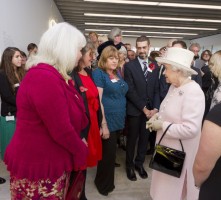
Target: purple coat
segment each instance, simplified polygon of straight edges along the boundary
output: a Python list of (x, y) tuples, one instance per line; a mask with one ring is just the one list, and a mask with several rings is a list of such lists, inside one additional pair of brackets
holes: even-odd
[(41, 64), (31, 68), (26, 75), (21, 84), (17, 96), (17, 114), (16, 129), (13, 137), (6, 150), (4, 160), (10, 173), (18, 178), (27, 178), (31, 180), (36, 180), (44, 178), (49, 178), (53, 180), (57, 179), (66, 171), (70, 171), (74, 169), (81, 169), (86, 166), (87, 148), (80, 138), (80, 133), (83, 128), (85, 128), (88, 122), (85, 111), (82, 98), (75, 89), (71, 80), (68, 85), (64, 79), (55, 68), (47, 64)]

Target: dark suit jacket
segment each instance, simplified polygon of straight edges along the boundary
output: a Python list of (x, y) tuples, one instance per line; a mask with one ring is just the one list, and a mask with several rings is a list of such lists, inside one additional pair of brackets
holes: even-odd
[(162, 64), (160, 67), (156, 69), (158, 74), (159, 86), (160, 102), (162, 102), (165, 97), (166, 96), (170, 86), (170, 84), (166, 82), (166, 79), (164, 75), (163, 74), (164, 70), (165, 72), (165, 68)]
[(15, 88), (15, 91), (13, 91), (11, 87), (7, 77), (4, 71), (1, 70), (0, 73), (0, 94), (2, 103), (1, 104), (1, 115), (3, 116), (7, 116), (10, 112), (10, 114), (15, 116), (17, 111), (16, 104), (16, 95), (18, 88), (19, 87)]
[(153, 72), (148, 72), (148, 77), (146, 82), (141, 66), (138, 59), (136, 58), (136, 59), (131, 61), (125, 65), (124, 74), (124, 78), (127, 83), (129, 87), (129, 89), (126, 96), (127, 98), (127, 114), (133, 116), (138, 116), (140, 115), (144, 112), (142, 111), (145, 106), (149, 109), (153, 109), (155, 108), (159, 109), (160, 103), (159, 93), (159, 89), (158, 74), (156, 69), (158, 68), (156, 62), (151, 61), (150, 57), (149, 59), (155, 66), (155, 70), (151, 71)]
[[(162, 66), (163, 68), (161, 72), (160, 67), (157, 69), (158, 73), (159, 82), (160, 92), (160, 98), (161, 102), (162, 102), (166, 95), (169, 89), (170, 85), (170, 84), (166, 82), (165, 75), (164, 77), (163, 73), (165, 69), (165, 68), (162, 64), (161, 68)], [(200, 69), (194, 67), (190, 67), (198, 73), (197, 75), (192, 75), (191, 78), (193, 80), (199, 84), (201, 88), (202, 86), (202, 82), (201, 73)]]
[(192, 75), (191, 78), (193, 80), (199, 84), (201, 88), (202, 86), (202, 80), (201, 73), (200, 69), (192, 66), (190, 67), (198, 73), (197, 75)]

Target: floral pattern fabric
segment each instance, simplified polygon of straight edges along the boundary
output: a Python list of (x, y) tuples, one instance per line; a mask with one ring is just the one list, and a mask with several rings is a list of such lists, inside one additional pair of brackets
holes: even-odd
[(11, 177), (10, 180), (11, 200), (15, 200), (62, 200), (66, 199), (64, 197), (66, 193), (66, 188), (68, 188), (69, 176), (71, 176), (67, 173), (64, 173), (62, 176), (55, 181), (51, 181), (50, 179), (41, 179), (37, 181), (32, 181), (28, 179), (19, 179), (14, 176)]

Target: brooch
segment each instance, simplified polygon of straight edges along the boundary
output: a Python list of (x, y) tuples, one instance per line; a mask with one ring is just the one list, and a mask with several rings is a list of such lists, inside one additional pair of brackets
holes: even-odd
[(80, 91), (81, 92), (86, 92), (88, 89), (82, 86), (79, 87)]
[(179, 91), (179, 95), (181, 96), (185, 93), (183, 91)]

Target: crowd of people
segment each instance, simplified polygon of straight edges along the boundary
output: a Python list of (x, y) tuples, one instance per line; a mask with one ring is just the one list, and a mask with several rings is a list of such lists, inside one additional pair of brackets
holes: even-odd
[[(84, 179), (81, 185), (81, 200), (87, 200), (86, 183), (87, 167), (97, 167), (94, 183), (100, 195), (108, 196), (116, 187), (114, 179), (116, 163), (116, 149), (121, 137), (126, 138), (124, 146), (125, 152), (125, 176), (131, 181), (137, 181), (137, 173), (143, 180), (149, 177), (144, 165), (146, 154), (154, 155), (155, 147), (165, 130), (167, 130), (161, 144), (179, 150), (184, 150), (186, 155), (181, 174), (178, 178), (156, 170), (152, 170), (150, 193), (153, 200), (197, 200), (220, 199), (221, 194), (218, 189), (221, 182), (221, 174), (219, 168), (221, 164), (220, 104), (221, 100), (221, 50), (213, 53), (209, 50), (205, 50), (199, 55), (201, 49), (199, 43), (192, 43), (188, 49), (185, 42), (181, 40), (170, 40), (167, 45), (156, 51), (150, 51), (150, 39), (143, 35), (136, 38), (135, 51), (129, 43), (124, 44), (122, 40), (122, 31), (118, 28), (112, 28), (107, 38), (100, 36), (95, 32), (90, 32), (87, 38), (78, 29), (67, 23), (59, 23), (47, 30), (41, 37), (39, 45), (31, 43), (27, 46), (28, 56), (22, 51), (15, 47), (7, 47), (2, 54), (0, 69), (1, 116), (0, 121), (1, 155), (10, 173), (10, 183), (11, 199), (39, 199), (43, 198), (64, 199), (76, 186), (76, 174), (82, 172)], [(0, 184), (5, 182), (4, 178), (0, 178)]]

